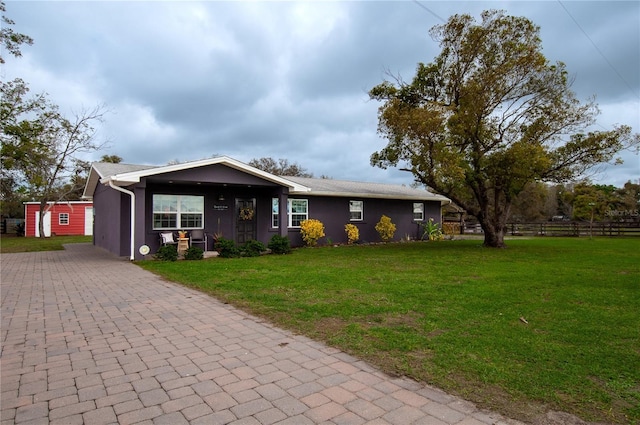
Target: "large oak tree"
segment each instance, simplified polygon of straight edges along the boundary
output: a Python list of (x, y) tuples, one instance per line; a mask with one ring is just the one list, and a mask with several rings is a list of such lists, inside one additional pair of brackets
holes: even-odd
[(388, 145), (371, 156), (372, 165), (380, 167), (399, 166), (413, 174), (417, 181), (448, 197), (478, 219), (484, 232), (484, 246), (503, 247), (506, 221), (512, 201), (529, 182), (540, 181), (564, 182), (577, 178), (597, 164), (612, 161), (618, 151), (640, 143), (639, 135), (632, 135), (630, 126), (619, 126), (610, 131), (585, 132), (598, 114), (598, 107), (592, 100), (582, 104), (570, 89), (571, 81), (563, 63), (551, 63), (543, 56), (538, 27), (526, 18), (507, 16), (501, 11), (484, 11), (481, 24), (469, 15), (454, 15), (445, 24), (433, 27), (430, 34), (440, 43), (441, 53), (429, 64), (418, 63), (416, 74), (410, 84), (396, 77), (369, 90), (370, 98), (383, 102), (379, 110), (379, 133), (388, 140)]

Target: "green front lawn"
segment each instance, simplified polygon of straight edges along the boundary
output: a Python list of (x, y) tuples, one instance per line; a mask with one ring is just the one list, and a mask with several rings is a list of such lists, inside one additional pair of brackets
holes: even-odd
[(0, 253), (7, 253), (30, 252), (42, 251), (63, 250), (63, 245), (71, 243), (84, 243), (92, 241), (92, 236), (54, 236), (46, 238), (24, 237), (18, 237), (11, 235), (2, 235), (0, 238)]
[(640, 241), (636, 239), (579, 239), (541, 238), (509, 241), (507, 249), (483, 249), (478, 241), (454, 241), (297, 249), (292, 255), (251, 258), (169, 262), (147, 261), (138, 264), (164, 277), (208, 292), (218, 298), (272, 321), (276, 324), (330, 344), (377, 365), (388, 373), (408, 376), (458, 394), (485, 407), (525, 420), (550, 409), (570, 412), (588, 420), (621, 423), (640, 422)]

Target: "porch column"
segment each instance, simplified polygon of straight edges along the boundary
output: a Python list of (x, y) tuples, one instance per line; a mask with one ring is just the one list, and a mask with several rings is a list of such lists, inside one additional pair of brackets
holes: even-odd
[(279, 202), (279, 235), (284, 237), (288, 236), (288, 216), (287, 211), (288, 195), (289, 189), (283, 186), (280, 191), (278, 196)]
[(134, 241), (134, 255), (136, 260), (142, 260), (143, 258), (139, 251), (139, 247), (147, 243), (146, 238), (146, 225), (145, 221), (146, 213), (145, 214), (146, 206), (146, 185), (144, 180), (134, 188), (135, 200), (135, 218)]

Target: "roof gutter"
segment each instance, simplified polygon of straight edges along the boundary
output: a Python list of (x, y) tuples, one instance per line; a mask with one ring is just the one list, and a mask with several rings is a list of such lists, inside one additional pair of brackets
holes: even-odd
[(111, 179), (108, 182), (110, 187), (118, 191), (126, 194), (131, 197), (131, 204), (130, 209), (131, 213), (130, 232), (130, 261), (134, 261), (135, 243), (134, 237), (135, 233), (135, 194), (131, 191), (115, 185)]
[[(438, 201), (444, 206), (453, 202), (449, 199), (440, 195), (431, 195), (425, 196), (407, 195), (380, 194), (368, 192), (361, 193), (355, 192), (342, 192), (316, 191), (310, 190), (309, 195), (321, 197), (343, 197), (341, 198), (349, 197), (354, 198), (375, 199), (398, 200), (417, 201), (415, 202), (424, 201), (432, 201), (436, 202)], [(293, 191), (295, 192), (290, 192), (290, 195), (303, 195), (303, 192)]]

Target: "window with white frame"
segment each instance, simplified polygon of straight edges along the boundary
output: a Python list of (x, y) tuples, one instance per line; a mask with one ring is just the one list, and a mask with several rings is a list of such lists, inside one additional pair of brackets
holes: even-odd
[(288, 213), (289, 227), (300, 227), (301, 222), (308, 219), (308, 199), (288, 199)]
[(413, 220), (416, 221), (423, 221), (424, 219), (424, 203), (413, 203)]
[(363, 219), (363, 207), (364, 201), (350, 200), (349, 202), (349, 206), (350, 220), (353, 221), (362, 221)]
[(69, 223), (69, 214), (67, 213), (59, 213), (59, 225), (68, 225)]
[(204, 196), (153, 194), (153, 229), (159, 230), (164, 229), (200, 229), (204, 228)]
[(273, 228), (278, 228), (279, 226), (279, 199), (277, 198), (272, 198), (272, 224), (271, 224)]
[[(288, 227), (300, 227), (301, 222), (308, 219), (308, 199), (288, 199), (287, 205)], [(279, 198), (272, 198), (272, 228), (279, 228)]]

